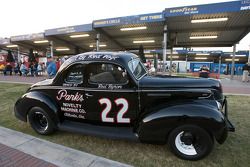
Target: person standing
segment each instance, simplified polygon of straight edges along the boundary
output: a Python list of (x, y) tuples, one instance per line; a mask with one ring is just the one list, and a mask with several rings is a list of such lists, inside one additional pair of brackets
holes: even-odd
[(5, 67), (4, 71), (4, 75), (8, 75), (7, 74), (8, 71), (11, 76), (12, 74), (12, 68), (11, 63), (8, 62)]
[(47, 64), (46, 67), (47, 65), (47, 70), (48, 76), (49, 78), (53, 78), (56, 74), (56, 64), (54, 60), (52, 59), (54, 58), (49, 57), (51, 58), (48, 58)]
[(22, 62), (20, 67), (21, 75), (26, 76), (27, 76), (28, 72), (28, 70), (27, 66), (23, 63)]
[(249, 63), (247, 63), (243, 66), (242, 70), (243, 70), (242, 82), (246, 82), (247, 81), (248, 82), (249, 81), (248, 77), (249, 73)]

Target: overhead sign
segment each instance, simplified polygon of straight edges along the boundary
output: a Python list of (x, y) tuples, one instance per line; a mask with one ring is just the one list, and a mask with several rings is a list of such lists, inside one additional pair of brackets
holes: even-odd
[(250, 10), (250, 0), (242, 0), (241, 2), (241, 6), (240, 10)]
[(242, 1), (246, 1), (248, 2), (250, 0), (243, 0), (241, 1), (236, 1), (220, 3), (211, 4), (192, 6), (181, 7), (173, 8), (166, 8), (164, 12), (164, 16), (166, 17), (179, 16), (187, 15), (202, 14), (222, 13), (227, 12), (236, 12), (240, 10), (243, 4), (241, 3), (245, 3), (245, 4), (247, 3)]
[(103, 27), (111, 26), (122, 25), (133, 24), (137, 24), (151, 22), (163, 21), (165, 20), (162, 13), (154, 13), (150, 14), (138, 15), (132, 16), (122, 17), (107, 19), (105, 19), (93, 21), (93, 26), (94, 28)]
[(10, 41), (24, 41), (31, 40), (44, 39), (44, 33), (32, 33), (34, 34), (29, 34), (16, 36), (12, 36), (10, 39), (12, 40)]
[(87, 32), (92, 31), (92, 24), (85, 24), (83, 25), (71, 26), (58, 28), (54, 29), (45, 30), (45, 36), (55, 35), (64, 34), (68, 34), (78, 32)]
[(8, 38), (3, 38), (1, 39), (0, 40), (0, 45), (5, 45), (10, 44), (10, 39)]

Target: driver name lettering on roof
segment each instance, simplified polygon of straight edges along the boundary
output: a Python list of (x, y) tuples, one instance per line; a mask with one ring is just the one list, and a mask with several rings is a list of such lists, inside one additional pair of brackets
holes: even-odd
[(116, 60), (118, 57), (106, 54), (107, 55), (103, 54), (105, 55), (98, 54), (95, 54), (91, 55), (80, 55), (76, 57), (76, 60), (80, 60), (93, 59), (105, 59), (111, 61), (112, 60)]

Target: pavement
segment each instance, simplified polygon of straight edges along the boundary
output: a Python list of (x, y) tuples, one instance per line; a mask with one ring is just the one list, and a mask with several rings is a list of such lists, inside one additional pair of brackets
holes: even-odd
[(5, 76), (2, 74), (0, 74), (0, 82), (13, 83), (29, 84), (33, 84), (42, 80), (46, 79), (48, 77), (44, 75), (42, 76), (38, 76), (34, 77), (30, 76), (24, 76), (14, 75), (10, 76), (10, 75)]
[(250, 82), (242, 82), (241, 79), (242, 79), (241, 76), (235, 76), (233, 80), (232, 81), (229, 77), (231, 76), (225, 76), (225, 78), (221, 80), (222, 85), (224, 94), (229, 95), (243, 95), (250, 96)]
[(104, 158), (73, 149), (44, 140), (19, 132), (5, 128), (0, 126), (0, 166), (3, 167), (54, 167), (58, 166), (63, 167), (131, 167), (131, 166)]

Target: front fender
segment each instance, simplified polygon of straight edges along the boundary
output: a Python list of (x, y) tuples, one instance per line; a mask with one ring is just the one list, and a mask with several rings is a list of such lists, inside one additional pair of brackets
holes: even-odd
[(137, 130), (139, 137), (142, 142), (155, 142), (162, 143), (166, 142), (169, 132), (173, 129), (181, 125), (190, 124), (199, 126), (207, 130), (210, 134), (214, 136), (219, 143), (223, 143), (227, 136), (227, 131), (226, 124), (224, 116), (215, 106), (209, 105), (204, 105), (204, 103), (193, 102), (191, 103), (184, 103), (180, 104), (172, 105), (171, 106), (167, 105), (155, 111), (150, 113), (142, 118), (140, 122)]
[(59, 121), (59, 112), (58, 114), (59, 108), (56, 102), (50, 98), (45, 94), (41, 92), (32, 91), (25, 94), (20, 98), (19, 98), (15, 104), (15, 109), (14, 107), (15, 112), (15, 116), (19, 119), (23, 121), (27, 122), (27, 115), (31, 108), (34, 107), (40, 107), (46, 111), (52, 120), (56, 123), (60, 122)]

